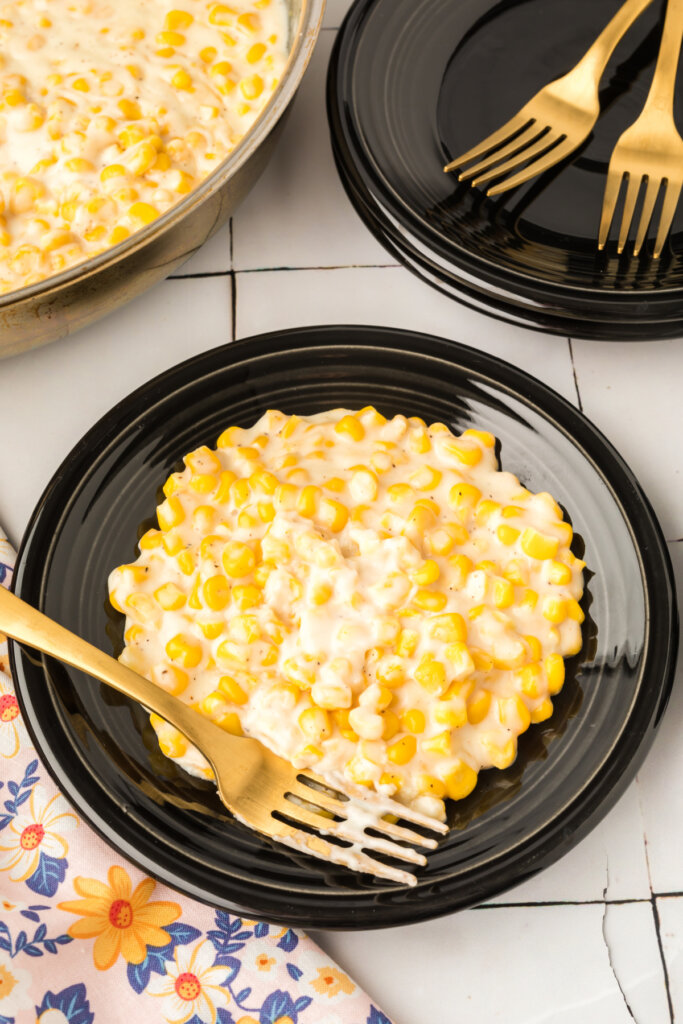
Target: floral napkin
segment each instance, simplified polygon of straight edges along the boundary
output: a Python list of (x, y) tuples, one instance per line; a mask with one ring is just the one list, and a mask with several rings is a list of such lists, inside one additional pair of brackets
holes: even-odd
[[(0, 634), (0, 1024), (119, 1024), (123, 1021), (168, 1024), (391, 1024), (390, 1020), (308, 937), (291, 929), (243, 919), (197, 903), (154, 881), (108, 847), (77, 815), (50, 779), (28, 738), (9, 674), (6, 639)], [(15, 554), (0, 530), (0, 583), (9, 586)]]

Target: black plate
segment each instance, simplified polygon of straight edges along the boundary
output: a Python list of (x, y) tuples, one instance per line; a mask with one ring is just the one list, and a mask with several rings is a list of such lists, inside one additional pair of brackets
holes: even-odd
[(241, 913), (305, 927), (367, 928), (413, 922), (477, 903), (528, 877), (566, 852), (606, 813), (634, 775), (653, 738), (670, 692), (677, 639), (677, 621), (670, 563), (652, 510), (626, 465), (596, 429), (572, 406), (539, 382), (500, 360), (442, 339), (400, 331), (361, 327), (324, 327), (287, 331), (245, 340), (205, 353), (159, 376), (124, 400), (89, 431), (60, 467), (34, 512), (19, 554), (13, 585), (22, 597), (107, 652), (120, 648), (121, 618), (108, 605), (106, 583), (111, 568), (136, 556), (136, 533), (154, 513), (159, 487), (181, 455), (202, 443), (212, 444), (227, 424), (250, 425), (268, 406), (307, 414), (337, 406), (375, 403), (387, 416), (401, 412), (444, 421), (457, 431), (475, 423), (499, 437), (502, 464), (533, 490), (550, 490), (568, 511), (592, 575), (585, 600), (587, 615), (584, 652), (573, 660), (553, 718), (522, 736), (517, 762), (505, 772), (485, 772), (471, 797), (450, 809), (452, 829), (412, 889), (386, 884), (273, 846), (228, 817), (210, 784), (190, 777), (160, 754), (143, 709), (76, 671), (12, 645), (12, 666), (27, 725), (50, 772), (81, 814), (109, 843), (144, 869), (191, 896)]
[[(641, 258), (617, 257), (614, 240), (603, 255), (597, 252), (596, 239), (609, 156), (620, 134), (638, 116), (647, 94), (659, 41), (661, 3), (653, 3), (618, 46), (602, 81), (602, 114), (588, 142), (561, 165), (518, 188), (493, 199), (441, 171), (444, 164), (501, 125), (544, 84), (571, 68), (620, 5), (621, 0), (386, 0), (357, 0), (341, 28), (331, 59), (328, 80), (328, 108), (333, 148), (341, 177), (354, 206), (379, 240), (420, 276), (469, 303), (510, 320), (551, 331), (598, 338), (639, 339), (674, 336), (683, 330), (683, 203), (679, 209), (662, 260), (650, 260), (651, 242)], [(678, 87), (677, 112), (683, 121), (683, 88)]]

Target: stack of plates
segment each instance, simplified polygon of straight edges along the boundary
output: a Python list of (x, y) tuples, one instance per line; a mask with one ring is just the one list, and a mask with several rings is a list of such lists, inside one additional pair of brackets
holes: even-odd
[[(609, 156), (620, 134), (640, 114), (649, 86), (661, 32), (659, 4), (647, 10), (619, 45), (602, 80), (601, 116), (589, 141), (564, 162), (521, 187), (493, 198), (443, 172), (443, 165), (502, 125), (543, 85), (567, 71), (579, 59), (620, 5), (621, 0), (512, 0), (356, 0), (339, 34), (328, 71), (328, 110), (334, 154), (342, 181), (360, 217), (392, 255), (441, 291), (500, 319), (565, 335), (612, 340), (647, 340), (683, 334), (683, 202), (661, 260), (651, 259), (652, 241), (637, 260), (628, 251), (619, 258), (613, 238), (604, 253), (597, 252), (596, 239)], [(683, 87), (677, 99), (683, 115)]]

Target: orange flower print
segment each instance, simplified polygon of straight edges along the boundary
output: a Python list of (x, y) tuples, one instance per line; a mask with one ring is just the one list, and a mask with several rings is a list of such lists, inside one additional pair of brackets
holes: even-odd
[(169, 1024), (182, 1024), (197, 1017), (207, 1024), (216, 1024), (218, 1008), (225, 1009), (230, 1001), (230, 992), (221, 985), (226, 976), (226, 967), (214, 965), (215, 949), (209, 940), (204, 940), (192, 949), (188, 947), (175, 947), (174, 960), (167, 962), (165, 976), (153, 975), (147, 989), (148, 994), (162, 999), (161, 1010)]
[(257, 955), (255, 963), (259, 971), (269, 971), (270, 969), (276, 962), (275, 958), (269, 957), (264, 953)]
[(350, 994), (354, 991), (355, 987), (354, 983), (342, 972), (338, 969), (333, 967), (323, 967), (318, 969), (318, 977), (309, 983), (318, 993), (327, 995), (330, 998), (342, 992)]
[(170, 936), (162, 928), (174, 921), (182, 914), (178, 903), (167, 901), (148, 901), (156, 886), (156, 881), (146, 877), (132, 892), (132, 881), (124, 868), (114, 865), (108, 871), (108, 885), (95, 879), (80, 877), (74, 879), (74, 889), (83, 899), (59, 903), (58, 908), (79, 915), (81, 919), (68, 926), (68, 934), (75, 938), (95, 938), (93, 953), (95, 968), (105, 971), (112, 967), (120, 954), (127, 963), (137, 964), (144, 960), (149, 946), (164, 946), (170, 942)]
[(0, 837), (0, 870), (10, 870), (10, 880), (22, 881), (28, 878), (37, 870), (41, 852), (52, 858), (63, 859), (68, 851), (68, 844), (61, 834), (73, 829), (79, 822), (62, 795), (58, 794), (47, 800), (42, 787), (38, 784), (32, 789), (27, 811), (21, 810), (12, 820), (9, 827)]
[(14, 757), (21, 746), (29, 744), (28, 735), (24, 726), (17, 700), (11, 687), (8, 682), (0, 676), (0, 757), (9, 758)]

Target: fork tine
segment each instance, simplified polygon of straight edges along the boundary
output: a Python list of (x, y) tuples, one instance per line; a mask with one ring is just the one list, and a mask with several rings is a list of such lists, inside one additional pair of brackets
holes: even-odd
[(398, 859), (422, 866), (426, 864), (426, 857), (411, 847), (403, 847), (391, 841), (363, 833), (362, 837), (359, 841), (357, 828), (349, 827), (345, 821), (337, 822), (328, 819), (297, 803), (284, 799), (275, 809), (280, 813), (290, 818), (298, 824), (306, 824), (320, 832), (326, 832), (339, 838), (351, 841), (356, 841), (364, 848), (370, 849)]
[(603, 200), (600, 224), (599, 229), (598, 246), (599, 250), (604, 249), (614, 215), (623, 178), (623, 172), (618, 172), (615, 168), (609, 167)]
[[(317, 790), (300, 783), (296, 783), (288, 787), (288, 792), (310, 804), (317, 805), (346, 819), (350, 804), (335, 800)], [(437, 841), (394, 823), (383, 820), (379, 820), (371, 826), (374, 830), (396, 839), (411, 843), (427, 849), (434, 849), (438, 846)]]
[[(277, 828), (272, 834), (273, 838), (297, 850), (304, 850), (315, 856), (338, 863), (346, 863), (343, 859), (343, 849), (326, 841), (322, 836), (310, 834), (283, 823), (273, 821)], [(380, 862), (361, 851), (354, 851), (353, 864), (349, 861), (346, 865), (354, 870), (368, 873), (384, 879), (388, 879), (406, 885), (413, 886), (417, 885), (417, 879), (409, 872)]]
[(508, 173), (535, 156), (547, 149), (561, 137), (547, 127), (540, 138), (502, 164), (490, 168), (484, 173), (473, 180), (472, 185), (476, 187), (492, 179)]
[(529, 144), (536, 138), (539, 133), (545, 130), (543, 126), (539, 126), (536, 122), (532, 122), (523, 132), (515, 137), (512, 141), (488, 155), (459, 174), (458, 180), (463, 181), (467, 180), (486, 170), (492, 162), (499, 162), (514, 153), (520, 148)]
[(627, 239), (642, 179), (629, 173), (627, 188), (617, 248), (619, 255), (623, 252)]
[[(404, 820), (421, 826), (431, 831), (446, 834), (449, 830), (449, 826), (445, 823), (410, 808), (390, 798), (385, 798), (384, 807), (386, 813), (393, 813), (398, 817)], [(302, 783), (311, 782), (323, 787), (325, 792), (329, 791), (353, 798), (350, 792), (345, 793), (341, 788), (321, 778), (306, 770), (298, 773), (298, 777)], [(363, 801), (369, 800), (365, 793), (358, 793), (359, 786), (355, 788), (356, 797)], [(311, 800), (310, 793), (316, 794), (318, 789), (309, 789), (305, 798), (315, 803), (315, 799)]]
[(634, 246), (634, 256), (638, 256), (645, 238), (651, 219), (656, 201), (662, 182), (660, 178), (648, 178), (648, 181)]
[(478, 157), (509, 139), (509, 137), (528, 125), (532, 119), (523, 115), (525, 111), (520, 111), (500, 128), (460, 156), (453, 160), (444, 167), (444, 172), (449, 172)]
[(679, 181), (674, 183), (669, 180), (666, 185), (664, 198), (659, 225), (656, 238), (653, 258), (659, 258), (670, 229), (679, 199), (683, 181)]
[(543, 154), (513, 177), (495, 185), (487, 190), (487, 195), (492, 196), (517, 186), (538, 175), (562, 160), (576, 148), (576, 143), (567, 137), (547, 152)]

